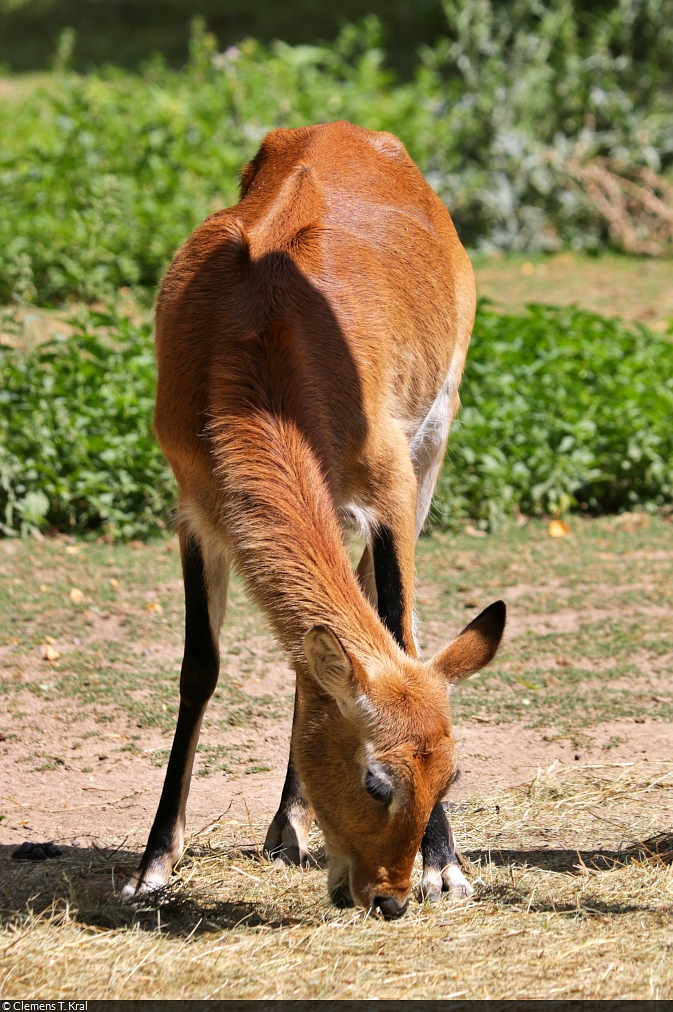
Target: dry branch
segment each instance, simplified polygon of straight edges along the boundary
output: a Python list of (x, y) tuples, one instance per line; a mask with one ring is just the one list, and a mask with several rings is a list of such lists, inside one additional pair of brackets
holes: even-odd
[(625, 170), (617, 164), (601, 159), (582, 163), (578, 157), (573, 157), (564, 166), (565, 172), (583, 187), (607, 222), (611, 238), (627, 252), (655, 256), (673, 252), (673, 188), (667, 180), (650, 169), (642, 167)]

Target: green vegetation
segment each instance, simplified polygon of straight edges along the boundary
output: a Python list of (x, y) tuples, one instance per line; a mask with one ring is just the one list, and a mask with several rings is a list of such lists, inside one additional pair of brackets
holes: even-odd
[(108, 297), (124, 285), (153, 289), (179, 243), (212, 210), (235, 201), (238, 169), (253, 155), (266, 130), (342, 118), (397, 134), (452, 212), (463, 241), (473, 248), (531, 251), (563, 247), (597, 249), (609, 243), (636, 252), (661, 252), (671, 248), (668, 181), (673, 159), (670, 129), (673, 107), (673, 0), (650, 5), (630, 0), (591, 14), (559, 0), (544, 8), (532, 0), (519, 4), (446, 0), (446, 38), (424, 48), (413, 81), (398, 84), (384, 67), (377, 19), (345, 27), (333, 45), (264, 46), (251, 40), (222, 54), (201, 20), (195, 20), (187, 67), (174, 72), (157, 57), (137, 75), (110, 67), (81, 77), (67, 70), (73, 38), (65, 34), (48, 85), (0, 104), (0, 297), (55, 304), (74, 296), (90, 299)]
[[(538, 251), (566, 246), (591, 250), (610, 244), (643, 253), (670, 250), (673, 84), (673, 0), (652, 4), (631, 0), (589, 10), (565, 0), (549, 3), (445, 0), (446, 37), (424, 48), (413, 80), (398, 84), (385, 68), (377, 18), (346, 26), (332, 45), (263, 45), (250, 39), (222, 54), (201, 19), (194, 20), (188, 65), (176, 72), (157, 56), (136, 75), (113, 67), (80, 76), (68, 69), (75, 36), (63, 34), (52, 75), (40, 87), (24, 88), (0, 102), (0, 300), (19, 305), (68, 305), (73, 299), (114, 301), (129, 288), (139, 306), (146, 306), (177, 246), (208, 213), (237, 199), (237, 175), (268, 129), (341, 118), (398, 134), (450, 209), (464, 241), (472, 248)], [(525, 315), (499, 315), (481, 306), (462, 393), (464, 410), (452, 436), (433, 516), (436, 525), (467, 519), (492, 528), (510, 513), (562, 513), (577, 506), (590, 512), (663, 507), (673, 499), (672, 346), (669, 336), (575, 310), (530, 307)], [(151, 432), (153, 369), (150, 324), (88, 311), (73, 321), (74, 334), (26, 354), (0, 347), (0, 522), (5, 535), (34, 528), (105, 532), (122, 540), (157, 533), (174, 498), (173, 482)]]
[(479, 520), (484, 527), (495, 526), (509, 513), (560, 513), (577, 506), (595, 513), (663, 506), (673, 500), (673, 435), (669, 421), (673, 413), (673, 345), (669, 335), (656, 335), (644, 328), (576, 309), (530, 305), (525, 315), (500, 315), (482, 306), (478, 313), (461, 392), (462, 412), (449, 440), (447, 463), (440, 477), (434, 515), (435, 522), (452, 522), (461, 516)]
[(133, 324), (128, 318), (87, 311), (72, 320), (72, 337), (44, 344), (28, 355), (0, 347), (0, 372), (3, 378), (0, 394), (0, 530), (9, 535), (47, 525), (68, 531), (101, 527), (112, 536), (124, 538), (149, 534), (166, 525), (161, 516), (173, 501), (173, 487), (169, 471), (151, 430), (155, 380), (154, 357), (149, 323)]
[(74, 296), (89, 300), (109, 296), (125, 285), (152, 292), (179, 245), (206, 215), (237, 200), (238, 171), (255, 153), (264, 134), (273, 126), (295, 126), (342, 117), (379, 129), (395, 130), (414, 117), (414, 94), (404, 89), (387, 89), (380, 51), (374, 47), (376, 27), (372, 22), (366, 30), (347, 29), (333, 48), (277, 46), (273, 53), (251, 41), (229, 56), (214, 53), (214, 39), (197, 27), (192, 42), (192, 60), (184, 72), (174, 73), (156, 61), (140, 77), (114, 70), (82, 77), (64, 73), (51, 77), (48, 89), (38, 89), (22, 102), (0, 103), (0, 198), (4, 207), (0, 227), (0, 298), (52, 304)]
[[(673, 500), (673, 345), (670, 334), (655, 334), (642, 327), (571, 308), (529, 307), (526, 314), (498, 314), (482, 304), (478, 312), (462, 393), (463, 408), (450, 439), (447, 464), (441, 475), (432, 520), (435, 525), (451, 525), (469, 518), (484, 528), (495, 527), (511, 514), (564, 513), (575, 506), (592, 513), (664, 507)], [(0, 520), (5, 534), (49, 527), (67, 531), (98, 530), (120, 539), (156, 534), (173, 504), (175, 491), (170, 473), (150, 428), (155, 385), (150, 322), (134, 322), (122, 315), (84, 311), (71, 321), (72, 336), (45, 344), (27, 354), (0, 346), (0, 367), (5, 381), (0, 396)]]

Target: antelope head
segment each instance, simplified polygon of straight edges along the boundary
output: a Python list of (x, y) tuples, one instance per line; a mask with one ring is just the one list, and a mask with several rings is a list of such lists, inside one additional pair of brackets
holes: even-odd
[(433, 807), (445, 796), (456, 774), (455, 744), (452, 737), (449, 692), (451, 686), (481, 669), (494, 657), (504, 630), (506, 611), (501, 601), (487, 608), (430, 661), (411, 658), (395, 646), (386, 657), (357, 657), (345, 649), (333, 631), (321, 625), (311, 628), (304, 639), (308, 672), (301, 678), (294, 745), (298, 770), (325, 840), (330, 863), (328, 885), (331, 898), (338, 904), (378, 908), (388, 917), (404, 912), (410, 892), (413, 864)]

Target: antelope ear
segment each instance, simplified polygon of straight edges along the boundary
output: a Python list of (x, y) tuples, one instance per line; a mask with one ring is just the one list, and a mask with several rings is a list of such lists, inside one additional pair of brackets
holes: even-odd
[(492, 660), (500, 644), (506, 621), (506, 607), (503, 601), (497, 601), (488, 607), (461, 631), (458, 637), (438, 654), (433, 661), (450, 683), (459, 681), (478, 671)]
[(347, 716), (351, 714), (354, 706), (363, 693), (364, 669), (352, 661), (333, 632), (325, 626), (314, 626), (305, 634), (304, 645), (310, 672), (324, 691), (334, 698), (343, 714)]

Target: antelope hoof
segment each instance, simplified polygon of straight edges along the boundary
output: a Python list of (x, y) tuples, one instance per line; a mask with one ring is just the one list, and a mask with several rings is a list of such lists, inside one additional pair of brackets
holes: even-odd
[(424, 869), (418, 897), (419, 902), (437, 903), (441, 900), (441, 896), (443, 888), (443, 882), (442, 873), (440, 869), (428, 867)]
[(143, 872), (139, 869), (135, 872), (123, 887), (120, 896), (123, 903), (136, 903), (156, 894), (165, 889), (169, 881), (172, 867), (166, 876), (160, 870)]
[(471, 897), (475, 891), (456, 864), (448, 864), (444, 869), (430, 868), (424, 869), (423, 876), (419, 892), (420, 902), (439, 903), (443, 892), (448, 894), (451, 900), (461, 900)]
[(267, 833), (264, 845), (264, 851), (267, 856), (278, 861), (284, 865), (295, 865), (301, 867), (308, 867), (310, 860), (308, 850), (308, 830), (290, 815), (281, 815), (277, 814), (271, 824)]
[(443, 889), (449, 894), (450, 898), (459, 900), (468, 898), (472, 896), (475, 891), (463, 874), (459, 866), (455, 864), (449, 864), (442, 870)]
[(336, 907), (344, 909), (354, 907), (355, 904), (352, 898), (348, 882), (347, 880), (343, 880), (331, 891), (330, 896), (331, 901)]
[(165, 883), (144, 880), (140, 881), (134, 876), (125, 884), (121, 892), (120, 897), (122, 902), (132, 904), (140, 901), (164, 888)]

